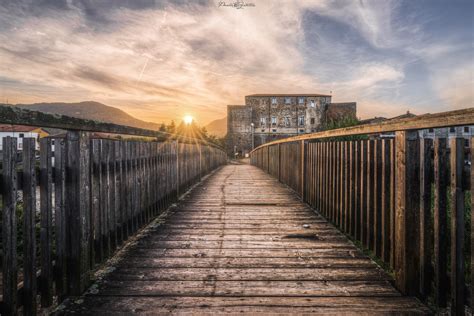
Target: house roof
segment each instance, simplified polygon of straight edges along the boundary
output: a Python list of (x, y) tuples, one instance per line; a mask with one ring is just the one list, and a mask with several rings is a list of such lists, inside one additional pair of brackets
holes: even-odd
[(253, 94), (245, 96), (247, 97), (331, 97), (331, 95), (322, 94), (318, 94), (314, 93), (314, 94), (303, 93), (301, 94)]
[(0, 132), (30, 132), (34, 130), (38, 129), (38, 127), (21, 125), (2, 124), (0, 124)]

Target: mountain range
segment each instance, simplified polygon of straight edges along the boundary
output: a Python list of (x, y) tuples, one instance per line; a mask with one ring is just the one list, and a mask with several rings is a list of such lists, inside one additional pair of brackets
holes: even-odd
[[(18, 104), (14, 105), (25, 109), (38, 111), (55, 114), (59, 114), (74, 117), (112, 123), (141, 128), (154, 130), (158, 130), (161, 124), (140, 120), (117, 108), (93, 101), (82, 101), (84, 102), (70, 103), (58, 102), (50, 103)], [(212, 122), (205, 126), (209, 134), (210, 134), (220, 137), (225, 136), (226, 132), (227, 118), (212, 121)]]

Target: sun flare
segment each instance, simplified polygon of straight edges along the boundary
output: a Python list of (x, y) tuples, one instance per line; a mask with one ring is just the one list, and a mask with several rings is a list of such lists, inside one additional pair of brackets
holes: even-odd
[(192, 123), (193, 121), (193, 117), (189, 115), (187, 115), (183, 117), (183, 119), (184, 123), (188, 125)]

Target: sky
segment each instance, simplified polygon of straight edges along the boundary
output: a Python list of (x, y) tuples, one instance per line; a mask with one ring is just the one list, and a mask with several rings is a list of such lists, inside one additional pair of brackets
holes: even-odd
[(313, 93), (332, 94), (334, 102), (356, 101), (358, 117), (395, 116), (410, 111), (416, 114), (430, 113), (472, 107), (474, 99), (474, 0), (373, 0), (286, 0), (239, 0), (247, 5), (239, 9), (230, 5), (236, 1), (74, 0), (0, 0), (0, 103), (69, 102), (93, 100), (117, 107), (140, 119), (160, 123), (192, 115), (201, 125), (226, 116), (226, 105), (243, 104), (245, 95), (259, 93)]

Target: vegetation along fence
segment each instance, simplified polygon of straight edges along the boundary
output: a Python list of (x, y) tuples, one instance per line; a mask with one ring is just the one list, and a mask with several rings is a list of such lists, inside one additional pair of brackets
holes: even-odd
[[(471, 218), (471, 211), (474, 170), (471, 166), (473, 154), (473, 139), (447, 135), (454, 126), (468, 126), (474, 124), (474, 108), (375, 124), (357, 126), (294, 137), (265, 144), (252, 151), (251, 162), (295, 190), (302, 199), (354, 240), (356, 244), (367, 249), (389, 270), (393, 272), (396, 287), (403, 293), (417, 296), (435, 308), (450, 307), (452, 314), (464, 314), (466, 304), (472, 306), (473, 284), (471, 280), (473, 260)], [(426, 132), (436, 135), (430, 138), (426, 137)]]
[[(25, 315), (34, 315), (38, 308), (37, 300), (41, 297), (41, 305), (45, 307), (51, 306), (55, 297), (60, 301), (69, 295), (78, 295), (84, 291), (90, 280), (90, 275), (96, 264), (111, 256), (116, 248), (173, 202), (187, 189), (205, 175), (226, 162), (226, 154), (220, 149), (193, 139), (184, 144), (174, 141), (159, 142), (142, 139), (135, 136), (163, 137), (162, 133), (110, 124), (101, 123), (10, 108), (0, 106), (0, 123), (17, 124), (61, 128), (68, 131), (61, 137), (41, 139), (39, 153), (35, 150), (36, 138), (23, 138), (23, 151), (18, 150), (16, 137), (3, 138), (1, 175), (2, 235), (2, 296), (1, 315), (15, 314), (21, 306)], [(91, 131), (135, 135), (134, 139), (122, 140), (97, 138)]]

